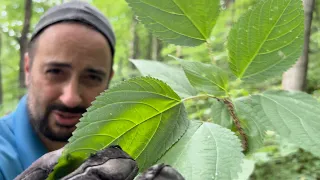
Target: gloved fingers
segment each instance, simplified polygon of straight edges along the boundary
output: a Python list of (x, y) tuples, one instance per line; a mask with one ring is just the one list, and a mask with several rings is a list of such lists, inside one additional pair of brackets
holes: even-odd
[[(138, 167), (136, 162), (118, 146), (112, 146), (99, 151), (93, 155), (89, 158), (77, 169), (70, 174), (63, 178), (62, 180), (100, 180), (104, 179), (123, 180), (133, 180), (138, 172)], [(44, 155), (36, 161), (27, 169), (21, 174), (14, 179), (16, 180), (42, 180), (46, 179), (53, 169), (62, 153), (63, 149), (62, 147), (61, 149), (48, 153)], [(162, 164), (158, 164), (151, 167), (138, 177), (137, 176), (136, 180), (184, 180), (183, 176), (180, 173), (170, 166)]]
[(63, 149), (63, 148), (47, 153), (38, 159), (28, 168), (15, 178), (15, 180), (42, 180), (46, 179), (53, 168), (56, 164), (58, 160), (62, 153)]
[(77, 169), (70, 174), (63, 178), (62, 180), (100, 180), (104, 179), (121, 180), (133, 180), (136, 175), (137, 175), (138, 171), (138, 167), (136, 162), (118, 146), (111, 146), (107, 148), (100, 151), (93, 155), (89, 158)]
[(151, 167), (144, 172), (135, 179), (138, 180), (185, 180), (183, 176), (176, 170), (170, 166), (168, 165), (160, 164), (158, 164)]

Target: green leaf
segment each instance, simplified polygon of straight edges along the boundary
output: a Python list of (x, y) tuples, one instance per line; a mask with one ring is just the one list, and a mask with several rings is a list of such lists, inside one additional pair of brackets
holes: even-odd
[(299, 92), (275, 91), (269, 91), (260, 95), (256, 95), (251, 98), (254, 100), (253, 106), (257, 106), (257, 113), (265, 114), (268, 121), (272, 124), (273, 128), (281, 137), (285, 138), (291, 142), (308, 151), (316, 155), (320, 156), (320, 130), (320, 103), (311, 96), (305, 93)]
[(296, 145), (288, 142), (288, 140), (280, 137), (278, 136), (277, 136), (279, 143), (279, 154), (283, 157), (287, 156), (291, 154), (296, 153), (298, 152), (300, 148)]
[(210, 36), (212, 29), (214, 26), (220, 10), (220, 0), (196, 0), (198, 1), (190, 0), (163, 0), (159, 1), (155, 0), (126, 0), (138, 17), (141, 22), (158, 37), (163, 40), (176, 45), (193, 46), (199, 45), (205, 42)]
[(242, 172), (238, 174), (238, 178), (235, 180), (249, 180), (252, 173), (253, 173), (255, 165), (255, 161), (250, 160), (246, 159), (244, 159), (244, 160), (241, 166), (242, 166)]
[(233, 125), (233, 122), (228, 109), (224, 103), (220, 101), (214, 100), (212, 103), (211, 107), (212, 121), (214, 123), (220, 125), (229, 129), (231, 129)]
[(170, 165), (175, 168), (187, 179), (197, 180), (210, 179), (218, 179), (229, 180), (236, 178), (237, 174), (240, 170), (240, 165), (243, 158), (241, 144), (238, 138), (229, 130), (213, 123), (204, 123), (197, 121), (191, 121), (190, 125), (186, 133), (182, 137), (158, 162), (163, 162)]
[(174, 57), (174, 58), (180, 62), (183, 68), (186, 75), (190, 82), (197, 90), (216, 96), (223, 96), (227, 95), (228, 91), (228, 74), (218, 67), (212, 64), (205, 64), (200, 62), (192, 61), (187, 61), (179, 59)]
[(68, 173), (67, 167), (77, 167), (87, 158), (93, 153), (110, 145), (120, 145), (125, 152), (138, 161), (139, 169), (142, 170), (152, 165), (182, 136), (188, 127), (189, 121), (187, 120), (185, 108), (177, 94), (167, 85), (159, 80), (148, 77), (142, 77), (128, 80), (117, 85), (105, 92), (96, 99), (80, 121), (76, 130), (66, 146), (62, 155), (58, 163), (50, 177), (56, 179)]
[(157, 61), (145, 60), (131, 60), (131, 61), (137, 68), (143, 76), (151, 76), (161, 80), (168, 84), (179, 96), (183, 98), (196, 95), (197, 91), (193, 88), (182, 69), (181, 69), (177, 67), (167, 65), (163, 63)]
[(283, 0), (279, 1), (275, 0), (261, 0), (255, 7), (243, 15), (233, 27), (229, 34), (228, 41), (229, 61), (229, 65), (234, 74), (239, 78), (249, 81), (259, 82), (265, 80), (270, 77), (274, 77), (279, 75), (293, 65), (301, 54), (303, 47), (304, 21), (304, 12), (301, 0)]
[(241, 124), (248, 138), (248, 148), (247, 152), (249, 153), (254, 152), (254, 150), (261, 148), (264, 144), (264, 140), (266, 133), (267, 130), (271, 130), (272, 129), (272, 125), (263, 111), (261, 111), (261, 107), (256, 105), (257, 103), (258, 105), (257, 99), (250, 97), (242, 97), (234, 100), (234, 104), (236, 111), (237, 115), (241, 121)]

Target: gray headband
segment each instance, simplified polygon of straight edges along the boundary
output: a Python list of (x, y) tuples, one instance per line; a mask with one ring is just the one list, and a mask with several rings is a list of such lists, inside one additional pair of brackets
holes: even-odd
[(45, 29), (51, 25), (61, 22), (72, 21), (81, 23), (86, 24), (92, 27), (103, 35), (107, 40), (111, 48), (113, 58), (115, 51), (115, 35), (111, 25), (104, 15), (97, 9), (89, 4), (85, 2), (79, 1), (70, 1), (72, 2), (65, 3), (54, 7), (48, 10), (40, 19), (40, 20), (36, 26), (31, 38), (31, 41), (41, 33)]

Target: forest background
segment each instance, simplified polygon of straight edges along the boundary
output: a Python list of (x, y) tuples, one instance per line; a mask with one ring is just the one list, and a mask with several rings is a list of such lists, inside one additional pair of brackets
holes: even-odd
[[(164, 43), (151, 34), (137, 19), (124, 0), (86, 0), (103, 12), (110, 20), (114, 28), (117, 40), (114, 71), (115, 75), (111, 85), (141, 74), (128, 59), (143, 59), (164, 62), (171, 65), (177, 63), (167, 55), (173, 55), (184, 59), (195, 60), (207, 63), (213, 60), (208, 55), (208, 47), (204, 45), (194, 48), (175, 46)], [(20, 68), (23, 64), (22, 58), (32, 31), (39, 18), (49, 7), (65, 2), (62, 0), (0, 0), (0, 116), (5, 115), (12, 111), (18, 103), (19, 99), (26, 91), (24, 84), (24, 75)], [(245, 167), (245, 173), (251, 174), (250, 179), (320, 179), (320, 158), (302, 150), (280, 138), (273, 132), (268, 132), (264, 147), (252, 155)], [(320, 101), (320, 1), (305, 0), (313, 3), (310, 20), (312, 20), (310, 32), (307, 36), (307, 43), (305, 47), (308, 53), (300, 59), (293, 69), (281, 76), (262, 83), (257, 84), (232, 92), (235, 95), (242, 96), (269, 89), (281, 89), (306, 91)], [(226, 38), (233, 23), (249, 8), (260, 0), (221, 0), (222, 6), (222, 11), (210, 38), (214, 45), (210, 48), (217, 64), (222, 65), (227, 65), (226, 42)], [(205, 101), (198, 101), (188, 107), (190, 119), (198, 119), (205, 121), (213, 117)], [(289, 74), (293, 72), (295, 76)]]

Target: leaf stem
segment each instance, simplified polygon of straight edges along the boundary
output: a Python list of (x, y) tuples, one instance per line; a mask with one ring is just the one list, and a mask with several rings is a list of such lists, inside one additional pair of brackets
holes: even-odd
[(236, 113), (234, 106), (232, 102), (229, 98), (219, 98), (209, 94), (203, 94), (201, 95), (193, 96), (182, 99), (183, 103), (185, 101), (199, 99), (203, 99), (212, 98), (216, 99), (216, 100), (224, 103), (227, 107), (230, 115), (241, 137), (241, 142), (243, 150), (244, 151), (246, 151), (248, 147), (248, 138), (242, 127), (240, 123), (240, 121)]
[(222, 100), (212, 95), (208, 94), (201, 94), (203, 95), (192, 96), (182, 99), (183, 103), (185, 101), (198, 99), (202, 99), (213, 98), (218, 100)]
[(213, 53), (212, 49), (212, 45), (210, 41), (208, 39), (206, 43), (207, 44), (207, 48), (209, 53), (209, 57), (211, 60), (213, 64), (217, 64), (216, 63)]
[(230, 114), (237, 129), (239, 133), (242, 138), (241, 138), (243, 150), (246, 151), (248, 147), (248, 140), (247, 136), (244, 131), (242, 127), (241, 126), (240, 121), (236, 114), (234, 106), (231, 100), (229, 99), (223, 99), (224, 104), (227, 106), (229, 113)]

